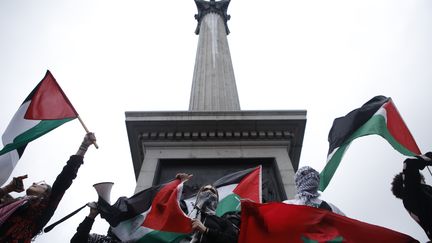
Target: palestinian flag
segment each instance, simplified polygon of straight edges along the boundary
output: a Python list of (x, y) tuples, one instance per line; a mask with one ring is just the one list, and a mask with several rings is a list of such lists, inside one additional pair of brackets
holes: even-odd
[(414, 139), (399, 113), (394, 104), (391, 98), (382, 96), (376, 96), (359, 108), (352, 111), (345, 116), (335, 119), (328, 138), (329, 144), (327, 163), (320, 175), (321, 178), (319, 190), (324, 191), (334, 174), (345, 152), (353, 140), (360, 137), (374, 134), (379, 135), (388, 141), (393, 148), (403, 154), (409, 156), (419, 155), (421, 153)]
[(400, 243), (419, 242), (409, 236), (383, 227), (366, 223), (333, 213), (327, 210), (301, 205), (291, 205), (283, 203), (270, 203), (262, 204), (250, 202), (242, 202), (241, 225), (239, 239), (238, 243), (278, 243), (282, 242), (303, 243), (334, 242), (342, 242), (353, 243), (359, 242), (380, 243), (385, 242)]
[(2, 140), (4, 147), (0, 152), (0, 185), (6, 182), (18, 161), (23, 154), (27, 144), (61, 125), (78, 117), (78, 114), (50, 72), (48, 70), (45, 76), (36, 87), (28, 96), (21, 105), (16, 113), (10, 122), (3, 135)]
[[(101, 208), (101, 216), (107, 220), (111, 226), (111, 230), (120, 240), (137, 242), (156, 243), (177, 242), (189, 236), (191, 232), (191, 223), (190, 219), (194, 217), (193, 203), (195, 203), (195, 197), (184, 200), (187, 207), (186, 211), (190, 214), (190, 218), (185, 215), (179, 205), (180, 198), (183, 184), (178, 179), (166, 184), (152, 187), (134, 195), (132, 198), (121, 198), (112, 206), (108, 205), (103, 199), (99, 199), (99, 205)], [(245, 170), (226, 175), (212, 184), (218, 189), (219, 197), (219, 202), (216, 214), (220, 216), (228, 212), (237, 211), (241, 210), (240, 203), (241, 199), (261, 202), (261, 176), (262, 178), (261, 166)]]
[[(257, 202), (262, 202), (262, 166), (248, 169), (229, 174), (219, 179), (211, 184), (218, 190), (219, 198), (219, 202), (216, 211), (216, 216), (221, 216), (229, 212), (241, 211), (240, 202), (241, 200), (245, 200)], [(196, 200), (196, 196), (185, 200), (187, 206), (192, 218), (194, 218), (197, 210), (193, 210), (193, 205)]]
[(105, 218), (111, 226), (112, 232), (123, 242), (127, 241), (152, 243), (155, 242), (175, 242), (184, 238), (192, 231), (191, 226), (191, 220), (182, 210), (179, 203), (182, 191), (183, 184), (180, 179), (176, 179), (168, 183), (161, 185), (152, 187), (136, 194), (129, 198), (123, 197), (118, 199), (116, 203), (112, 206), (99, 197), (99, 203), (101, 217)]

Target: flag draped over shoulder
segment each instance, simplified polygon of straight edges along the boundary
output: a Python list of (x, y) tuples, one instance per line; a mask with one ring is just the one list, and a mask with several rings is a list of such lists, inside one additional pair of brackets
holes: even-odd
[(333, 213), (327, 210), (301, 205), (290, 205), (282, 203), (272, 203), (262, 204), (250, 202), (242, 202), (241, 226), (239, 238), (239, 243), (271, 243), (290, 242), (294, 243), (343, 242), (363, 242), (376, 243), (387, 242), (398, 243), (419, 242), (409, 236), (386, 228), (366, 223)]
[(410, 156), (419, 155), (421, 153), (414, 139), (399, 113), (394, 104), (391, 98), (383, 96), (376, 96), (370, 100), (361, 107), (352, 111), (345, 116), (335, 119), (329, 133), (328, 139), (329, 143), (329, 148), (326, 166), (320, 174), (320, 190), (324, 191), (334, 174), (344, 154), (351, 142), (355, 139), (363, 136), (375, 134), (380, 136), (387, 140), (394, 149), (405, 155)]
[(129, 198), (123, 197), (118, 199), (116, 203), (112, 206), (107, 203), (101, 198), (99, 198), (100, 215), (106, 219), (111, 226), (112, 231), (121, 241), (148, 242), (174, 242), (185, 237), (192, 231), (191, 226), (191, 220), (182, 210), (179, 202), (182, 191), (183, 184), (179, 178), (168, 183), (152, 187), (140, 192)]
[(18, 109), (2, 136), (2, 140), (4, 147), (0, 152), (0, 185), (6, 182), (18, 161), (23, 154), (27, 144), (61, 125), (78, 117), (78, 114), (67, 97), (62, 90), (51, 73), (47, 71), (45, 76), (24, 101)]

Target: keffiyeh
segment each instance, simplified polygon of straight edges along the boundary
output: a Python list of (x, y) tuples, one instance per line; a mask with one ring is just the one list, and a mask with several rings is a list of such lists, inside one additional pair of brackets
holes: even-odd
[(296, 198), (304, 202), (304, 205), (308, 205), (311, 206), (311, 199), (317, 198), (320, 194), (318, 193), (318, 189), (320, 178), (319, 173), (314, 169), (308, 166), (303, 166), (305, 167), (302, 167), (296, 172), (295, 177), (295, 182), (297, 190)]

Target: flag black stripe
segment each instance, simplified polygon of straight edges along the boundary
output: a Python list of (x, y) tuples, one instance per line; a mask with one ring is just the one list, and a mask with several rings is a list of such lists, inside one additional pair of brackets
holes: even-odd
[(213, 184), (216, 188), (232, 184), (235, 184), (240, 183), (240, 182), (243, 178), (257, 168), (255, 167), (253, 168), (252, 168), (236, 172), (225, 176), (219, 179), (215, 182)]
[(376, 96), (363, 105), (363, 106), (348, 113), (346, 116), (337, 118), (334, 121), (329, 133), (328, 137), (329, 145), (329, 149), (328, 154), (330, 154), (335, 148), (339, 147), (357, 130), (372, 117), (381, 106), (390, 100), (390, 97), (380, 96)]

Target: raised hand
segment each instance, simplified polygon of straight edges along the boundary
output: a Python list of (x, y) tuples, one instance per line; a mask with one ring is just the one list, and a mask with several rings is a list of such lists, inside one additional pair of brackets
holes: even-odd
[(183, 182), (188, 180), (194, 175), (190, 174), (182, 173), (178, 173), (175, 178), (178, 179), (179, 179)]
[(4, 188), (7, 192), (7, 193), (12, 192), (22, 192), (24, 191), (24, 187), (23, 180), (27, 178), (28, 177), (27, 175), (23, 175), (23, 176), (14, 177), (12, 181)]

